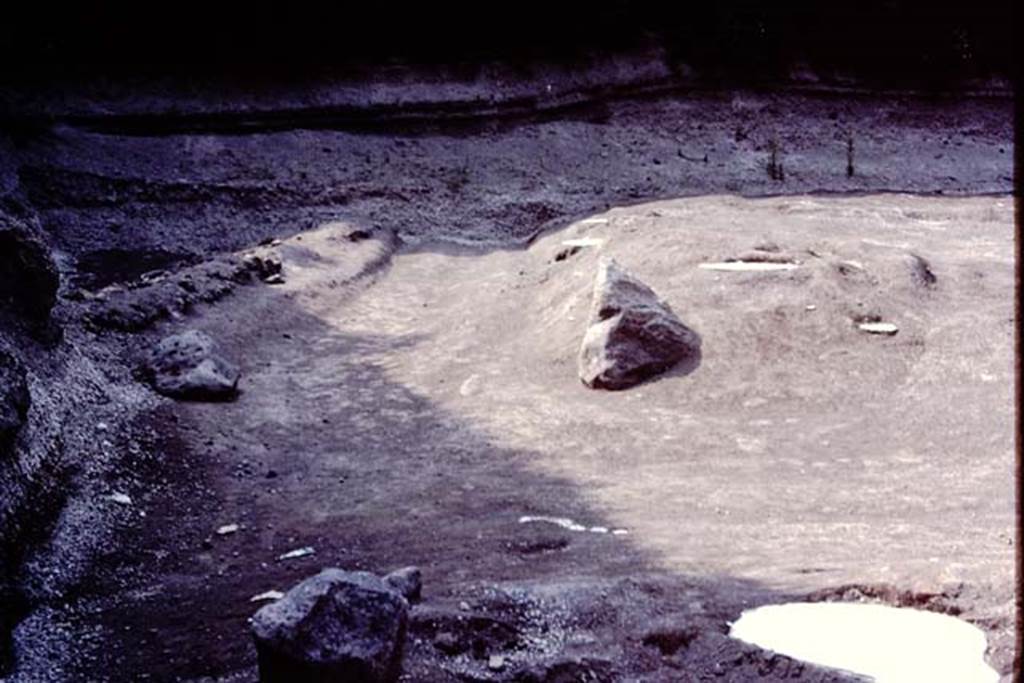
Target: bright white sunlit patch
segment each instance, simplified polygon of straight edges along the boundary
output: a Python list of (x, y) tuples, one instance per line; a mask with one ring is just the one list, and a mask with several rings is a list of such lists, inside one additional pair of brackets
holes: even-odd
[(803, 661), (870, 677), (878, 683), (995, 683), (1000, 675), (985, 663), (986, 637), (980, 629), (957, 618), (937, 613), (871, 604), (819, 602), (770, 605), (744, 612), (729, 632), (732, 637)]

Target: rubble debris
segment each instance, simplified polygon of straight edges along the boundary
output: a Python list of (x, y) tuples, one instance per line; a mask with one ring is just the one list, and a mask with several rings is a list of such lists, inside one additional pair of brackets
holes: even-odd
[(458, 610), (448, 608), (425, 606), (418, 607), (410, 614), (410, 631), (416, 638), (431, 643), (435, 649), (449, 656), (468, 654), (479, 660), (485, 660), (491, 655), (517, 648), (522, 644), (523, 635), (513, 622), (500, 616), (472, 611), (467, 603), (464, 609), (460, 603)]
[(187, 312), (196, 304), (216, 302), (231, 294), (237, 286), (261, 281), (270, 285), (284, 282), (281, 258), (267, 249), (262, 248), (236, 255), (225, 255), (170, 273), (165, 272), (158, 277), (144, 277), (132, 282), (111, 285), (94, 292), (79, 290), (74, 297), (90, 303), (84, 319), (93, 329), (126, 332), (136, 332), (147, 328), (160, 320), (175, 317)]
[(246, 272), (249, 273), (266, 282), (273, 277), (281, 277), (283, 270), (282, 262), (279, 256), (265, 249), (258, 249), (245, 253), (242, 257), (242, 264)]

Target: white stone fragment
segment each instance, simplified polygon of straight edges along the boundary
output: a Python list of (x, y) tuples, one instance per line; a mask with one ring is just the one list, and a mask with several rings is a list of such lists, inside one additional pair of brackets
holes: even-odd
[(268, 590), (268, 591), (255, 595), (250, 598), (250, 602), (275, 601), (284, 597), (284, 593), (276, 590)]
[(760, 261), (728, 261), (726, 262), (711, 262), (698, 264), (698, 268), (707, 270), (737, 272), (763, 272), (792, 270), (798, 268), (800, 264), (794, 263), (766, 262)]
[(862, 331), (873, 334), (894, 335), (898, 332), (898, 326), (892, 323), (880, 322), (865, 322), (858, 324), (858, 328)]
[(299, 558), (312, 555), (315, 553), (315, 549), (309, 546), (305, 546), (285, 553), (276, 558), (280, 561)]
[(573, 247), (597, 247), (601, 246), (605, 243), (604, 239), (588, 237), (589, 238), (580, 238), (570, 239), (562, 241), (562, 245)]

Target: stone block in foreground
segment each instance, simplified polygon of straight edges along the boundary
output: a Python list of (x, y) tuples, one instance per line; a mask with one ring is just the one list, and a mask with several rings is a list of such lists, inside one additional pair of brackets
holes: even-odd
[(143, 372), (158, 393), (177, 399), (207, 401), (221, 401), (233, 399), (236, 394), (240, 371), (237, 365), (220, 355), (216, 343), (207, 335), (194, 329), (167, 337), (160, 341), (150, 353), (143, 367)]
[(396, 681), (400, 673), (402, 652), (408, 620), (408, 602), (381, 578), (366, 572), (349, 572), (338, 569), (325, 569), (320, 573), (297, 584), (279, 600), (260, 609), (252, 619), (252, 630), (256, 643), (261, 683), (380, 683)]

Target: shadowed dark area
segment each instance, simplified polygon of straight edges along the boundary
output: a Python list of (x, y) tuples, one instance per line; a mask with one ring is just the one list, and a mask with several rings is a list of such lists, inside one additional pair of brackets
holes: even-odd
[(705, 76), (741, 82), (782, 76), (797, 63), (822, 71), (840, 70), (867, 81), (923, 87), (952, 85), (962, 79), (1010, 73), (1012, 12), (1007, 0), (982, 0), (971, 3), (933, 3), (920, 0), (872, 0), (854, 3), (724, 1), (716, 3), (627, 1), (541, 3), (537, 0), (501, 5), (446, 3), (292, 3), (266, 7), (234, 3), (214, 4), (193, 2), (149, 4), (96, 0), (70, 5), (55, 13), (49, 4), (22, 4), (0, 23), (0, 57), (20, 71), (56, 75), (95, 70), (144, 73), (174, 71), (207, 75), (220, 69), (261, 79), (277, 76), (298, 77), (351, 64), (442, 63), (491, 61), (576, 61), (588, 53), (606, 53), (655, 46), (666, 49), (677, 63), (692, 66)]

